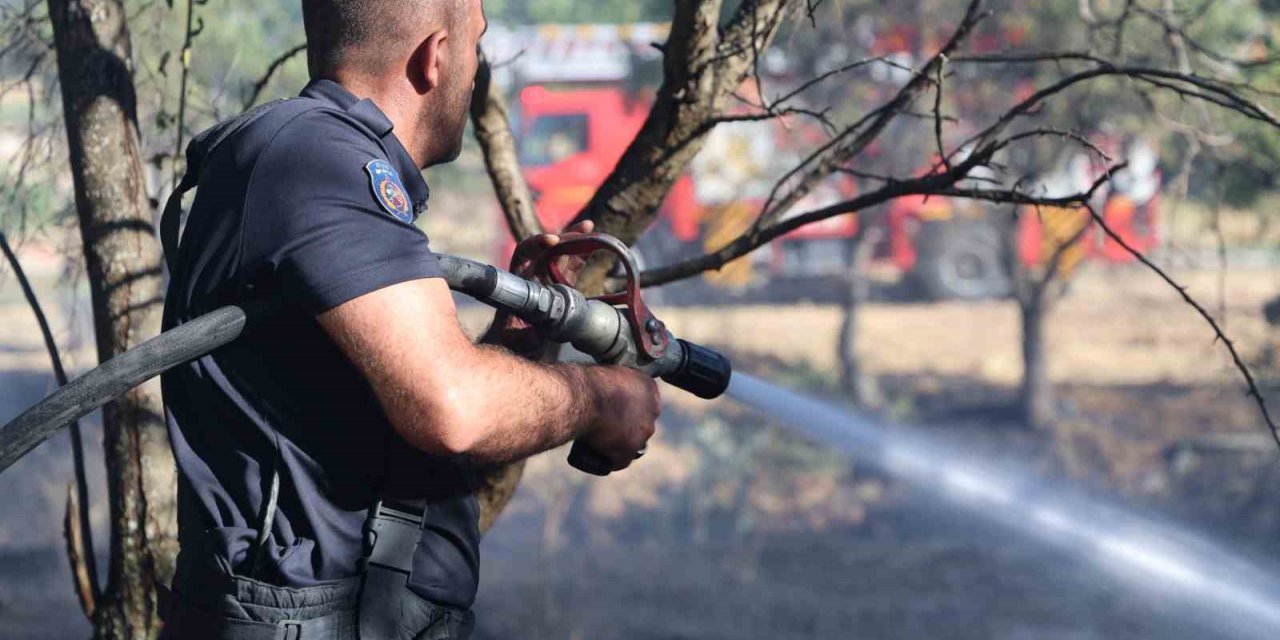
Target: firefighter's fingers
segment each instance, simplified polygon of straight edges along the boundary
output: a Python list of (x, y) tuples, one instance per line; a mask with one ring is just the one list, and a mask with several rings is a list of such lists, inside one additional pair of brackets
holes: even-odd
[(594, 228), (594, 221), (586, 220), (571, 226), (564, 231), (568, 233), (590, 233)]
[(566, 255), (558, 257), (558, 265), (567, 283), (571, 286), (576, 286), (577, 279), (586, 264), (586, 260), (580, 256), (570, 255)]
[(513, 253), (512, 260), (513, 265), (534, 260), (542, 253), (559, 243), (561, 237), (556, 234), (539, 234), (525, 239), (518, 243)]

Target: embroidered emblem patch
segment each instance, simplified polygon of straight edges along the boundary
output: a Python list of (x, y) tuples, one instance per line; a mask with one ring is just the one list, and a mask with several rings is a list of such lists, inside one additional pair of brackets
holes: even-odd
[(365, 166), (375, 198), (383, 209), (400, 221), (411, 224), (413, 220), (413, 211), (407, 192), (397, 173), (387, 161), (376, 159), (371, 161)]

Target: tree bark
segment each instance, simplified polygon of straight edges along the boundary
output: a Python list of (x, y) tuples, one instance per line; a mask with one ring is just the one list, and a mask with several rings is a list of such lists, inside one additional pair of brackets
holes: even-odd
[(485, 534), (491, 528), (510, 501), (522, 477), (526, 461), (522, 460), (511, 464), (505, 465), (490, 471), (483, 477), (483, 484), (476, 494), (480, 512), (478, 526), (481, 534)]
[[(799, 4), (798, 0), (753, 0), (740, 4), (728, 26), (719, 27), (722, 0), (676, 0), (671, 33), (664, 48), (664, 78), (647, 119), (611, 174), (570, 224), (590, 219), (596, 223), (596, 231), (615, 235), (631, 245), (656, 217), (663, 199), (699, 150), (726, 101), (748, 76), (758, 53), (767, 48), (787, 14)], [(510, 230), (517, 239), (541, 231), (528, 188), (523, 179), (501, 96), (491, 82), (486, 63), (477, 79), (471, 106), (471, 118), (495, 191)], [(481, 532), (486, 531), (509, 502), (523, 472), (523, 463), (493, 470), (478, 494)], [(578, 280), (578, 287), (588, 293), (602, 291), (611, 261), (593, 259)]]
[[(158, 333), (162, 303), (161, 252), (155, 233), (140, 150), (132, 69), (130, 36), (122, 0), (47, 0), (55, 42), (76, 204), (90, 289), (99, 361), (105, 361)], [(154, 638), (160, 629), (155, 603), (156, 584), (170, 581), (176, 547), (175, 470), (167, 439), (158, 383), (154, 381), (132, 390), (103, 408), (104, 437), (111, 529), (109, 579), (93, 620), (99, 638)]]
[[(654, 222), (668, 193), (702, 147), (728, 101), (750, 75), (758, 55), (768, 48), (786, 17), (801, 4), (796, 0), (752, 0), (740, 3), (728, 25), (720, 26), (722, 0), (676, 0), (670, 34), (664, 48), (663, 79), (647, 118), (607, 178), (572, 222), (594, 220), (597, 231), (613, 235), (630, 245)], [(612, 260), (591, 260), (578, 282), (586, 289), (602, 286)]]
[(534, 209), (532, 195), (521, 171), (514, 137), (511, 131), (507, 105), (500, 89), (493, 81), (491, 68), (482, 51), (473, 92), (470, 113), (474, 135), (482, 151), (487, 172), (511, 234), (517, 242), (544, 231)]
[(1047, 356), (1045, 346), (1045, 300), (1037, 299), (1020, 304), (1022, 331), (1022, 351), (1024, 370), (1020, 397), (1022, 414), (1025, 425), (1033, 429), (1047, 428), (1055, 418), (1055, 400), (1053, 388), (1048, 375)]
[[(846, 395), (861, 409), (874, 409), (880, 405), (880, 397), (875, 378), (864, 371), (857, 349), (857, 339), (859, 331), (859, 311), (868, 299), (870, 292), (870, 280), (867, 271), (874, 248), (881, 235), (878, 228), (867, 228), (856, 234), (853, 243), (850, 260), (849, 284), (837, 347), (841, 373), (841, 384)], [(859, 223), (866, 225), (870, 222), (864, 217)]]

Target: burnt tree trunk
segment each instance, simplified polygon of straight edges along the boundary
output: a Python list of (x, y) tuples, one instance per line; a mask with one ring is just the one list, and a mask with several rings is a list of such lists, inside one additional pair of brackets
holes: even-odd
[[(54, 35), (76, 204), (90, 289), (99, 361), (105, 361), (158, 333), (162, 303), (161, 252), (154, 230), (140, 150), (129, 32), (122, 0), (47, 0)], [(153, 638), (160, 628), (155, 604), (155, 585), (170, 580), (176, 547), (175, 470), (166, 435), (158, 383), (154, 380), (123, 395), (103, 408), (104, 439), (111, 528), (109, 578), (93, 620), (99, 638)]]

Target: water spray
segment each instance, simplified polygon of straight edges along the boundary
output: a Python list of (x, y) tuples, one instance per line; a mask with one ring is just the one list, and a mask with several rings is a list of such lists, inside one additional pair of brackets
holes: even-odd
[(735, 374), (727, 395), (784, 423), (806, 437), (903, 480), (977, 516), (1091, 562), (1138, 587), (1185, 603), (1184, 609), (1203, 613), (1204, 621), (1230, 638), (1275, 638), (1280, 632), (1280, 576), (1274, 568), (1231, 552), (1176, 525), (1037, 479), (1032, 472), (968, 452), (921, 430), (902, 425), (887, 425), (864, 415), (776, 386), (740, 372)]

